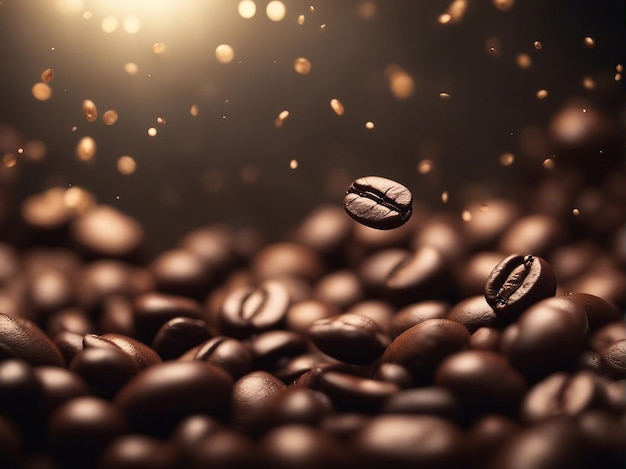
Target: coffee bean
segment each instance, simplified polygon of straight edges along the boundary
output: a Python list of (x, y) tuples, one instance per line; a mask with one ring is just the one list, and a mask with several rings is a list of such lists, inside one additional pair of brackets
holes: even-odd
[(426, 414), (444, 418), (450, 421), (457, 422), (460, 420), (462, 413), (461, 403), (451, 391), (445, 388), (432, 386), (430, 387), (416, 388), (405, 390), (391, 396), (384, 404), (381, 409), (382, 413), (420, 415)]
[(389, 338), (383, 333), (375, 322), (365, 316), (353, 314), (344, 314), (330, 318), (317, 320), (308, 327), (308, 335), (312, 342), (323, 352), (332, 357), (347, 363), (365, 365), (373, 362), (383, 353), (389, 343)]
[(586, 293), (575, 292), (569, 293), (564, 297), (569, 299), (580, 305), (585, 311), (589, 324), (590, 332), (593, 332), (603, 326), (612, 322), (621, 320), (622, 315), (619, 309), (613, 304), (597, 296)]
[(332, 304), (344, 311), (359, 301), (364, 300), (364, 293), (362, 284), (356, 273), (350, 270), (338, 270), (324, 276), (315, 286), (313, 294), (314, 298), (326, 303)]
[(393, 339), (398, 336), (403, 332), (415, 325), (428, 319), (443, 319), (451, 306), (448, 302), (440, 300), (428, 300), (408, 305), (400, 309), (390, 320), (390, 334)]
[(456, 284), (461, 298), (465, 298), (477, 295), (484, 295), (485, 283), (493, 269), (503, 258), (503, 254), (496, 251), (479, 251), (473, 255), (466, 261), (455, 264), (453, 272)]
[(370, 176), (357, 179), (348, 188), (344, 201), (344, 207), (346, 211), (353, 219), (366, 226), (378, 229), (391, 229), (399, 227), (408, 221), (412, 212), (413, 197), (408, 188), (392, 180), (376, 176)]
[(494, 453), (519, 430), (519, 425), (513, 419), (497, 414), (491, 414), (480, 418), (469, 428), (467, 435), (468, 445), (472, 462), (472, 467), (484, 467), (486, 462), (490, 460)]
[(470, 335), (466, 328), (455, 322), (444, 319), (428, 319), (408, 329), (393, 340), (387, 348), (381, 358), (381, 362), (397, 363), (409, 369), (417, 383), (427, 383), (431, 381), (435, 371), (441, 361), (450, 355), (467, 347)]
[(386, 301), (372, 299), (358, 302), (345, 311), (346, 314), (358, 314), (369, 318), (377, 324), (384, 333), (388, 335), (391, 321), (395, 315), (396, 311), (392, 304)]
[(13, 358), (17, 358), (22, 359), (35, 366), (40, 365), (64, 366), (65, 362), (63, 357), (57, 347), (35, 323), (23, 318), (14, 318), (0, 313), (0, 359)]
[(238, 379), (233, 385), (231, 402), (232, 410), (232, 424), (234, 428), (240, 431), (251, 433), (257, 428), (259, 418), (263, 410), (271, 399), (281, 391), (285, 389), (285, 385), (275, 377), (267, 372), (259, 371), (254, 371)]
[(624, 454), (626, 454), (626, 432), (624, 432), (623, 423), (617, 416), (607, 411), (596, 410), (583, 413), (578, 419), (578, 426), (583, 434), (587, 443), (590, 448), (591, 455), (589, 459), (597, 467), (615, 468), (622, 467), (624, 462)]
[(95, 328), (90, 319), (81, 309), (75, 308), (66, 308), (58, 311), (50, 315), (46, 322), (46, 334), (53, 339), (59, 332), (68, 331), (83, 335), (94, 332)]
[(170, 436), (169, 440), (176, 448), (183, 465), (189, 465), (197, 447), (209, 436), (214, 434), (224, 429), (224, 426), (216, 419), (207, 415), (199, 414), (194, 414), (183, 419), (175, 428)]
[(229, 375), (218, 367), (198, 361), (171, 361), (157, 364), (143, 370), (125, 385), (116, 396), (114, 402), (124, 415), (133, 431), (156, 436), (168, 435), (182, 419), (196, 413), (202, 413), (221, 418), (228, 410), (232, 389), (232, 381)]
[(466, 451), (464, 437), (460, 429), (455, 425), (442, 418), (424, 415), (417, 416), (395, 415), (381, 415), (371, 419), (354, 438), (354, 444), (359, 453), (360, 458), (359, 462), (367, 467), (430, 468), (443, 468), (462, 467)]
[(462, 225), (463, 231), (463, 236), (470, 248), (477, 249), (483, 249), (491, 247), (497, 242), (499, 238), (521, 215), (521, 211), (519, 207), (511, 201), (503, 199), (493, 199), (480, 203), (471, 203), (464, 209), (472, 215), (470, 220)]
[(556, 278), (553, 271), (544, 259), (534, 256), (510, 255), (502, 260), (492, 271), (485, 284), (485, 297), (488, 303), (494, 310), (499, 318), (506, 322), (511, 322), (525, 310), (533, 304), (539, 301), (552, 296), (556, 293)]
[(255, 447), (252, 441), (242, 433), (224, 429), (209, 435), (195, 447), (189, 462), (189, 467), (196, 469), (200, 469), (208, 467), (214, 467), (236, 469), (246, 469), (253, 467), (257, 464)]
[(75, 356), (81, 351), (83, 350), (83, 343), (84, 335), (67, 331), (63, 331), (56, 335), (53, 342), (61, 354), (65, 361), (65, 363), (70, 363)]
[(320, 430), (338, 440), (342, 442), (348, 442), (364, 427), (371, 417), (360, 413), (333, 413), (322, 419), (319, 425)]
[(262, 283), (256, 288), (244, 286), (231, 291), (224, 300), (220, 313), (220, 324), (222, 329), (226, 334), (234, 337), (243, 338), (260, 331), (266, 330), (276, 325), (283, 320), (289, 306), (290, 300), (287, 290), (279, 281), (269, 280)]
[(155, 337), (152, 345), (155, 352), (164, 360), (169, 360), (177, 358), (184, 354), (188, 350), (210, 339), (211, 335), (204, 320), (182, 317), (177, 317), (168, 321), (160, 328)]
[(386, 290), (386, 282), (393, 270), (411, 255), (409, 250), (397, 248), (387, 248), (372, 254), (365, 258), (360, 264), (357, 269), (358, 274), (362, 281), (365, 289), (369, 296), (380, 297)]
[(170, 445), (154, 438), (143, 435), (126, 434), (114, 440), (103, 452), (99, 460), (98, 467), (103, 469), (124, 468), (140, 468), (169, 469), (176, 467), (177, 461), (177, 456), (174, 448)]
[(227, 372), (233, 379), (237, 379), (244, 375), (252, 370), (253, 357), (248, 347), (247, 347), (238, 340), (223, 336), (219, 336), (205, 342), (197, 347), (193, 348), (183, 355), (180, 359), (190, 359), (202, 361), (218, 367)]
[(340, 261), (341, 252), (347, 243), (353, 227), (351, 221), (345, 217), (345, 213), (340, 207), (333, 205), (326, 205), (313, 209), (298, 226), (293, 236), (294, 241), (300, 244), (303, 244), (311, 248), (326, 259), (336, 262)]
[(602, 353), (607, 347), (620, 340), (626, 339), (626, 324), (622, 319), (609, 323), (599, 328), (589, 337), (588, 344), (590, 349), (598, 353)]
[(479, 295), (467, 298), (454, 305), (448, 312), (445, 317), (447, 319), (455, 321), (463, 325), (471, 334), (480, 328), (495, 327), (498, 322), (495, 312), (485, 299), (484, 295)]
[(183, 249), (171, 249), (161, 253), (151, 261), (148, 268), (156, 283), (156, 289), (161, 292), (172, 295), (188, 296), (198, 300), (203, 300), (208, 292), (210, 284), (213, 280), (207, 267), (197, 255), (190, 251)]
[(385, 362), (387, 363), (380, 363), (376, 370), (374, 377), (375, 380), (396, 384), (399, 388), (404, 389), (409, 388), (413, 386), (413, 379), (410, 372), (403, 366), (393, 363)]
[(548, 298), (533, 305), (522, 314), (516, 323), (508, 327), (503, 334), (502, 343), (503, 351), (513, 366), (532, 379), (544, 376), (554, 371), (567, 370), (574, 367), (578, 356), (582, 350), (588, 331), (587, 317), (582, 307), (570, 300), (563, 298)]
[(0, 415), (9, 418), (13, 424), (17, 427), (24, 438), (29, 438), (40, 430), (39, 426), (44, 422), (43, 414), (45, 399), (45, 389), (37, 377), (32, 366), (21, 359), (8, 358), (0, 361)]
[(325, 268), (321, 258), (316, 252), (305, 246), (294, 243), (286, 242), (277, 242), (266, 246), (257, 252), (252, 261), (251, 268), (255, 278), (259, 281), (284, 277), (294, 277), (302, 279), (310, 283), (314, 282), (320, 278), (324, 272)]
[(254, 358), (254, 367), (257, 369), (268, 370), (272, 370), (278, 362), (301, 354), (306, 352), (307, 345), (302, 335), (294, 332), (281, 330), (272, 330), (260, 334), (252, 338), (248, 344)]
[(35, 315), (48, 315), (59, 310), (70, 306), (73, 302), (73, 298), (74, 294), (70, 278), (59, 270), (53, 269), (46, 269), (31, 276), (28, 280), (26, 293), (26, 297), (30, 307)]
[(181, 239), (179, 247), (192, 253), (203, 262), (210, 279), (214, 281), (226, 272), (237, 263), (239, 255), (236, 251), (234, 235), (232, 231), (228, 227), (224, 226), (213, 225), (192, 230)]
[(316, 366), (324, 361), (324, 358), (318, 353), (308, 353), (297, 356), (278, 365), (273, 373), (286, 384), (291, 384), (296, 380)]
[(603, 371), (608, 375), (616, 379), (624, 378), (626, 375), (626, 338), (615, 342), (606, 348), (604, 350), (601, 354), (601, 362)]
[(49, 414), (58, 407), (64, 403), (76, 397), (85, 396), (89, 394), (89, 390), (83, 379), (75, 373), (71, 372), (64, 368), (47, 366), (41, 366), (34, 368), (35, 375), (42, 386), (44, 397), (44, 407), (47, 414)]
[(469, 349), (486, 350), (500, 353), (501, 347), (501, 332), (496, 329), (485, 327), (481, 327), (472, 334), (469, 340)]
[(517, 409), (526, 389), (526, 383), (523, 377), (509, 365), (507, 361), (500, 355), (492, 352), (479, 350), (468, 350), (456, 353), (445, 359), (438, 368), (435, 378), (435, 385), (447, 388), (454, 393), (461, 402), (466, 411), (481, 414), (493, 412), (514, 415)]
[(428, 218), (419, 228), (416, 232), (411, 244), (412, 249), (416, 251), (425, 246), (437, 249), (443, 254), (449, 263), (454, 263), (464, 258), (468, 249), (459, 217), (448, 213), (439, 213)]
[(501, 238), (497, 245), (497, 251), (505, 253), (517, 253), (530, 252), (537, 256), (545, 257), (557, 244), (563, 240), (564, 234), (563, 228), (556, 219), (546, 215), (537, 214), (533, 215), (528, 215), (520, 219), (508, 228)]

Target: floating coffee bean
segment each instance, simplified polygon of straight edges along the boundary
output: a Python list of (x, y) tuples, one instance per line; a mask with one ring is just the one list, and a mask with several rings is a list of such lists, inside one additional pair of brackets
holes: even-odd
[(115, 397), (115, 404), (123, 413), (132, 429), (138, 432), (156, 436), (167, 436), (181, 420), (196, 413), (203, 413), (211, 416), (222, 417), (228, 410), (232, 389), (232, 381), (229, 375), (218, 367), (198, 361), (171, 361), (157, 364), (143, 370), (125, 385)]
[(485, 297), (488, 303), (494, 310), (499, 318), (506, 322), (511, 322), (525, 310), (533, 304), (541, 300), (556, 295), (556, 278), (553, 271), (546, 261), (539, 257), (533, 256), (510, 255), (502, 260), (492, 271), (485, 284)]
[(0, 313), (0, 359), (13, 358), (19, 358), (24, 360), (34, 366), (41, 365), (64, 366), (65, 362), (63, 357), (57, 347), (35, 323), (23, 318), (14, 318)]
[(232, 424), (235, 429), (245, 432), (253, 432), (257, 426), (259, 417), (261, 413), (271, 399), (281, 391), (285, 389), (285, 385), (273, 375), (263, 371), (254, 371), (238, 379), (233, 385), (231, 402), (232, 410)]
[(327, 319), (320, 319), (309, 326), (308, 335), (311, 340), (321, 351), (334, 358), (351, 364), (365, 365), (373, 362), (382, 354), (389, 343), (389, 339), (381, 330), (375, 322), (365, 316), (353, 314), (344, 314)]
[(237, 379), (252, 370), (253, 356), (249, 349), (238, 340), (223, 336), (218, 336), (192, 349), (183, 355), (180, 359), (190, 359), (202, 361), (218, 367), (226, 371), (233, 379)]
[(178, 317), (170, 320), (161, 327), (154, 338), (153, 345), (154, 351), (164, 360), (169, 360), (177, 358), (184, 354), (188, 350), (210, 339), (211, 335), (208, 330), (207, 325), (203, 320), (183, 317)]
[(344, 201), (344, 207), (346, 211), (353, 219), (366, 226), (383, 230), (396, 228), (407, 222), (412, 212), (413, 197), (408, 188), (392, 180), (376, 176), (367, 176), (355, 180), (348, 189)]
[(515, 370), (509, 364), (501, 355), (491, 352), (479, 350), (468, 350), (459, 352), (446, 358), (440, 365), (435, 376), (435, 385), (447, 388), (453, 392), (467, 410), (478, 414), (485, 413), (493, 413), (515, 414), (526, 389), (526, 383), (523, 377)]
[(624, 378), (626, 375), (626, 338), (615, 342), (606, 348), (604, 350), (601, 354), (601, 363), (603, 371), (608, 375), (616, 379)]

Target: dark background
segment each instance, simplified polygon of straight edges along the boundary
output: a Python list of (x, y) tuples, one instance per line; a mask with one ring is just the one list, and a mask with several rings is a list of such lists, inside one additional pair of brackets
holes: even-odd
[[(309, 2), (284, 0), (288, 16), (279, 23), (265, 17), (265, 2), (257, 2), (256, 17), (244, 20), (237, 13), (237, 1), (170, 1), (169, 13), (157, 15), (142, 2), (88, 2), (78, 14), (60, 14), (55, 2), (4, 0), (0, 6), (0, 122), (20, 131), (25, 141), (37, 138), (47, 145), (47, 157), (38, 163), (23, 161), (9, 170), (18, 173), (17, 199), (55, 185), (83, 187), (93, 192), (100, 203), (110, 204), (141, 219), (155, 248), (167, 247), (191, 227), (217, 222), (256, 226), (273, 235), (296, 223), (313, 207), (323, 202), (340, 203), (347, 184), (356, 177), (373, 174), (395, 178), (411, 188), (417, 200), (440, 207), (442, 190), (450, 193), (449, 208), (456, 209), (474, 198), (515, 195), (542, 170), (540, 161), (528, 156), (524, 139), (546, 127), (552, 116), (574, 97), (584, 98), (624, 125), (624, 84), (615, 80), (616, 66), (626, 62), (626, 2), (618, 0), (518, 0), (510, 11), (500, 11), (488, 0), (471, 1), (461, 22), (443, 25), (436, 20), (448, 7), (450, 1), (384, 1), (324, 0)], [(409, 99), (397, 99), (390, 91), (384, 69), (390, 65), (400, 66), (415, 80), (415, 91)], [(121, 28), (106, 35), (99, 26), (106, 15), (137, 15), (143, 22), (139, 34), (128, 34)], [(95, 101), (101, 115), (106, 109), (116, 109), (120, 117), (114, 126), (84, 120), (80, 103), (86, 98)], [(30, 92), (46, 67), (54, 70), (52, 99), (41, 103)], [(77, 141), (87, 134), (98, 142), (97, 156), (90, 162), (78, 161), (74, 153)], [(223, 42), (235, 47), (234, 62), (224, 65), (215, 60), (214, 48)], [(119, 174), (115, 163), (120, 155), (132, 155), (138, 166), (134, 175)], [(295, 57), (309, 58), (313, 68), (308, 75), (298, 75), (292, 67)], [(328, 104), (331, 98), (339, 98), (347, 110), (343, 116), (335, 115)], [(529, 54), (533, 66), (524, 70), (515, 63), (519, 53)], [(514, 164), (504, 168), (497, 159), (505, 151), (515, 154)], [(416, 168), (423, 158), (433, 161), (433, 170), (421, 175)], [(169, 53), (159, 57), (151, 51), (154, 42), (166, 43)], [(123, 71), (126, 61), (139, 65), (139, 75), (131, 76)], [(283, 109), (291, 113), (281, 128), (273, 123)], [(485, 47), (490, 38), (499, 42), (497, 58)], [(588, 91), (581, 85), (584, 77), (594, 78), (597, 87)], [(362, 12), (365, 5), (374, 7), (372, 18), (365, 18)], [(536, 99), (538, 89), (548, 90), (547, 99)], [(159, 129), (156, 138), (147, 136), (149, 126)], [(188, 109), (198, 104), (199, 115), (192, 118)], [(593, 49), (584, 45), (586, 35), (595, 40)], [(83, 9), (94, 13), (91, 19), (82, 18)], [(291, 159), (298, 160), (298, 169), (289, 169)], [(302, 13), (306, 19), (301, 26), (295, 20)], [(369, 120), (376, 124), (372, 131), (364, 127)], [(166, 120), (165, 126), (155, 123), (159, 115)], [(449, 92), (451, 99), (439, 98), (441, 92)]]

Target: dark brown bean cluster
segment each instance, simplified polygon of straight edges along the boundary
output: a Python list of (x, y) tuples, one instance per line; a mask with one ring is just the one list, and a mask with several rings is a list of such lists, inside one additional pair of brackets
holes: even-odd
[(626, 328), (622, 312), (626, 304), (625, 257), (613, 241), (625, 234), (619, 218), (598, 208), (593, 220), (609, 218), (603, 225), (569, 221), (545, 199), (539, 211), (508, 200), (490, 199), (467, 223), (450, 213), (421, 213), (409, 220), (411, 202), (404, 190), (388, 192), (381, 177), (358, 181), (350, 210), (383, 202), (384, 228), (405, 224), (393, 230), (373, 230), (350, 219), (340, 205), (316, 208), (284, 241), (261, 243), (224, 226), (209, 226), (191, 232), (175, 247), (148, 260), (143, 252), (145, 236), (137, 222), (109, 207), (90, 205), (84, 210), (64, 212), (59, 219), (34, 217), (51, 198), (35, 197), (25, 202), (19, 242), (0, 242), (0, 467), (240, 467), (315, 468), (319, 467), (530, 468), (622, 467), (626, 445)]

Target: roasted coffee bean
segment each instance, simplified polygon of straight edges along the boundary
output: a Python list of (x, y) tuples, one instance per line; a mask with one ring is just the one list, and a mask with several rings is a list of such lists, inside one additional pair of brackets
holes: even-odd
[(626, 379), (619, 379), (619, 380), (609, 383), (606, 388), (607, 395), (611, 409), (618, 414), (626, 412), (626, 400), (623, 398), (626, 394)]
[(528, 215), (520, 219), (509, 228), (503, 235), (497, 245), (497, 250), (504, 253), (519, 253), (528, 252), (532, 253), (536, 256), (545, 257), (564, 237), (564, 230), (557, 220), (549, 216), (538, 214), (533, 215)]
[(41, 365), (64, 366), (65, 362), (63, 357), (57, 347), (35, 323), (23, 318), (14, 318), (0, 313), (0, 359), (15, 358), (22, 359), (34, 366)]
[[(19, 258), (17, 250), (9, 244), (0, 241), (0, 286), (4, 286), (11, 280), (15, 278), (20, 270), (21, 266), (21, 262)], [(342, 219), (345, 219), (342, 211), (338, 207), (337, 210), (340, 214)]]
[(346, 412), (342, 413), (332, 413), (322, 419), (319, 425), (320, 430), (338, 440), (342, 442), (348, 442), (364, 427), (371, 417), (360, 413), (351, 413)]
[(238, 340), (223, 336), (218, 336), (192, 349), (183, 355), (180, 359), (190, 359), (202, 361), (218, 367), (226, 371), (233, 379), (237, 379), (244, 375), (252, 370), (253, 358), (252, 354), (248, 348)]
[(572, 369), (576, 363), (576, 359), (582, 350), (588, 331), (587, 317), (582, 307), (570, 300), (563, 298), (548, 298), (535, 304), (524, 312), (519, 318), (517, 322), (506, 329), (502, 338), (502, 346), (505, 354), (514, 367), (523, 372), (527, 377), (534, 378), (545, 376), (554, 371)]
[(354, 444), (359, 454), (359, 462), (366, 467), (429, 468), (445, 468), (462, 467), (467, 453), (465, 441), (463, 434), (457, 426), (442, 418), (424, 415), (417, 416), (395, 415), (383, 415), (372, 418), (354, 438)]
[(374, 321), (384, 333), (388, 335), (391, 321), (394, 316), (396, 311), (392, 304), (386, 301), (372, 299), (368, 300), (360, 301), (345, 311), (346, 314), (355, 314), (367, 317)]
[(568, 244), (555, 248), (548, 259), (556, 274), (560, 284), (566, 284), (580, 276), (593, 267), (594, 264), (603, 253), (596, 243), (588, 239), (584, 239), (574, 244)]
[(263, 371), (254, 371), (238, 379), (233, 385), (231, 402), (232, 412), (232, 426), (237, 430), (250, 433), (254, 431), (259, 423), (259, 418), (264, 409), (272, 398), (281, 391), (285, 389), (285, 385), (273, 375)]
[(393, 339), (398, 336), (403, 332), (415, 325), (428, 319), (443, 319), (449, 310), (451, 306), (448, 302), (440, 300), (429, 300), (410, 304), (400, 309), (390, 320), (390, 334)]
[(283, 277), (294, 277), (302, 279), (310, 283), (317, 281), (322, 275), (325, 269), (321, 258), (316, 252), (305, 246), (294, 243), (286, 242), (278, 242), (266, 246), (257, 252), (252, 261), (251, 268), (254, 276), (257, 280), (261, 281)]
[(388, 337), (384, 334), (375, 322), (365, 316), (352, 314), (345, 314), (326, 319), (321, 319), (308, 326), (308, 336), (315, 345), (323, 352), (332, 357), (345, 362), (360, 365), (366, 365), (376, 360), (385, 350), (390, 341)]
[(448, 287), (449, 264), (443, 253), (436, 248), (429, 246), (422, 246), (410, 255), (393, 267), (385, 281), (385, 294), (394, 301), (404, 305), (414, 302), (438, 298)]
[(501, 347), (501, 332), (496, 329), (485, 327), (481, 327), (472, 334), (469, 340), (469, 349), (486, 350), (500, 353)]
[(46, 322), (46, 334), (53, 339), (59, 332), (67, 331), (83, 335), (94, 332), (95, 328), (90, 319), (83, 311), (77, 308), (68, 308), (56, 312), (50, 315)]
[(155, 352), (164, 360), (169, 360), (177, 358), (184, 354), (189, 349), (199, 345), (210, 339), (211, 335), (204, 320), (182, 317), (177, 317), (168, 321), (160, 328), (155, 337), (152, 345)]
[(312, 426), (316, 426), (320, 420), (331, 413), (332, 409), (332, 405), (328, 397), (322, 393), (303, 387), (288, 387), (273, 395), (260, 412), (256, 421), (256, 431), (266, 431), (271, 428), (283, 425), (294, 424), (299, 424)]
[(523, 429), (515, 434), (498, 449), (488, 465), (488, 469), (496, 469), (505, 468), (509, 469), (546, 468), (581, 469), (588, 466), (584, 463), (587, 454), (584, 436), (572, 418), (563, 416), (551, 419)]
[(110, 348), (100, 347), (87, 348), (77, 353), (69, 365), (69, 369), (83, 379), (93, 394), (106, 399), (110, 399), (117, 393), (119, 389), (138, 373), (140, 369), (136, 362), (127, 354), (120, 349)]
[(103, 338), (110, 341), (131, 357), (138, 365), (140, 369), (142, 369), (157, 363), (161, 363), (161, 359), (157, 353), (151, 348), (145, 344), (131, 337), (129, 337), (121, 334), (110, 333), (100, 336)]
[(612, 322), (618, 321), (622, 318), (622, 314), (616, 306), (599, 297), (586, 293), (574, 292), (576, 293), (569, 293), (564, 297), (578, 304), (584, 309), (588, 320), (590, 331), (592, 333), (598, 329)]
[(198, 228), (185, 235), (180, 241), (179, 246), (183, 249), (189, 251), (201, 260), (209, 274), (209, 278), (213, 281), (226, 272), (237, 263), (239, 255), (236, 251), (232, 230), (225, 226), (214, 225), (205, 227)]
[(323, 302), (332, 304), (344, 311), (359, 301), (364, 300), (364, 294), (363, 287), (359, 278), (352, 270), (339, 270), (326, 275), (315, 285), (313, 297)]
[(479, 468), (484, 467), (486, 462), (490, 460), (493, 454), (509, 439), (513, 436), (520, 426), (513, 419), (497, 414), (491, 414), (478, 419), (469, 429), (467, 433), (467, 438), (470, 455), (472, 463), (471, 467)]
[(98, 320), (98, 329), (103, 333), (116, 333), (134, 337), (135, 335), (135, 318), (133, 302), (132, 300), (121, 295), (112, 295), (103, 300), (102, 310)]
[(405, 249), (397, 248), (387, 248), (367, 256), (360, 264), (357, 268), (357, 272), (363, 283), (365, 289), (369, 296), (380, 297), (386, 290), (386, 282), (393, 270), (404, 261), (410, 257), (411, 252)]
[(597, 375), (587, 371), (582, 371), (573, 376), (560, 372), (552, 374), (532, 387), (524, 397), (520, 411), (521, 416), (526, 422), (535, 423), (560, 415), (576, 416), (590, 409), (603, 409), (609, 406), (608, 398), (604, 384), (600, 382)]
[(153, 292), (140, 295), (134, 300), (134, 328), (136, 338), (145, 344), (152, 343), (157, 332), (165, 323), (171, 319), (178, 317), (187, 317), (195, 319), (202, 319), (202, 309), (199, 303), (190, 298), (182, 296), (169, 295)]
[(605, 325), (596, 330), (590, 337), (588, 341), (588, 345), (590, 349), (598, 353), (602, 353), (607, 347), (620, 340), (626, 339), (626, 323), (622, 320), (618, 320)]
[(123, 413), (132, 430), (150, 435), (159, 436), (168, 435), (181, 420), (193, 414), (202, 413), (221, 418), (228, 410), (232, 389), (232, 381), (229, 375), (218, 367), (198, 361), (171, 361), (157, 364), (143, 370), (125, 385), (115, 397), (115, 404)]
[(445, 387), (454, 393), (468, 412), (473, 412), (477, 414), (492, 413), (501, 413), (513, 415), (517, 410), (526, 389), (526, 383), (523, 377), (515, 370), (509, 364), (501, 355), (491, 352), (479, 350), (469, 350), (456, 353), (445, 359), (438, 367), (434, 382), (436, 386)]
[(412, 387), (413, 383), (413, 379), (410, 372), (404, 367), (398, 364), (386, 362), (387, 363), (380, 363), (376, 370), (374, 377), (375, 380), (396, 384), (399, 388), (404, 389)]
[(40, 366), (33, 369), (36, 377), (42, 385), (44, 399), (44, 407), (47, 414), (49, 414), (59, 406), (65, 402), (77, 397), (89, 395), (89, 390), (83, 379), (75, 373), (71, 372), (64, 368), (48, 366)]
[(454, 263), (464, 258), (468, 249), (463, 233), (460, 219), (457, 214), (441, 213), (429, 217), (420, 227), (416, 232), (411, 244), (412, 249), (416, 251), (425, 246), (437, 249), (443, 254), (449, 263)]
[(503, 259), (492, 271), (485, 284), (485, 297), (488, 303), (494, 310), (496, 314), (502, 321), (511, 322), (525, 310), (535, 303), (546, 298), (554, 296), (556, 292), (556, 278), (552, 269), (543, 258), (529, 255), (523, 256), (514, 254)]
[(484, 295), (486, 281), (493, 269), (503, 258), (503, 254), (496, 251), (479, 251), (472, 256), (466, 261), (455, 264), (455, 268), (453, 269), (453, 273), (456, 285), (461, 298), (465, 298), (477, 295)]
[(289, 307), (290, 299), (287, 291), (281, 283), (275, 280), (269, 280), (262, 283), (257, 287), (240, 287), (230, 292), (224, 300), (220, 313), (220, 325), (225, 334), (240, 338), (247, 337), (254, 333), (269, 329), (282, 321)]
[(349, 216), (358, 222), (369, 227), (383, 230), (396, 228), (407, 222), (412, 213), (413, 196), (409, 189), (395, 181), (377, 176), (367, 176), (355, 180), (348, 189), (344, 201), (344, 207)]
[(461, 403), (451, 391), (445, 388), (430, 386), (432, 387), (415, 388), (404, 390), (389, 397), (380, 410), (384, 413), (397, 414), (422, 415), (426, 414), (444, 418), (450, 421), (457, 422), (460, 420), (462, 413)]
[(155, 280), (157, 290), (163, 293), (173, 295), (187, 296), (200, 300), (204, 299), (208, 291), (210, 284), (213, 280), (206, 266), (198, 256), (192, 252), (184, 249), (171, 249), (161, 253), (151, 261), (148, 268)]
[(576, 368), (578, 370), (584, 370), (602, 373), (602, 368), (601, 357), (599, 353), (593, 351), (587, 350), (583, 350), (577, 361)]
[(471, 215), (471, 219), (462, 225), (463, 231), (463, 236), (470, 248), (475, 249), (484, 249), (493, 246), (507, 229), (520, 217), (521, 213), (520, 208), (511, 201), (503, 199), (492, 199), (481, 203), (473, 203), (466, 206), (464, 210)]
[(474, 333), (478, 328), (496, 327), (498, 323), (497, 316), (492, 308), (485, 299), (484, 294), (467, 298), (454, 305), (448, 312), (445, 317), (447, 319), (455, 321), (463, 325), (470, 333)]
[(96, 467), (99, 456), (112, 441), (123, 434), (126, 429), (124, 419), (116, 406), (105, 400), (94, 397), (77, 397), (66, 402), (56, 409), (48, 421), (48, 437), (50, 450), (63, 467)]
[(330, 436), (315, 429), (301, 425), (286, 425), (271, 430), (263, 435), (258, 442), (259, 459), (263, 462), (263, 466), (269, 469), (314, 469), (318, 468), (337, 469), (344, 469), (351, 466), (352, 461), (348, 451)]
[(601, 362), (602, 370), (608, 375), (616, 379), (623, 379), (626, 375), (626, 338), (615, 342), (606, 348), (604, 350), (601, 354)]
[(69, 276), (56, 269), (41, 269), (43, 270), (30, 276), (27, 283), (26, 298), (28, 304), (34, 315), (46, 315), (70, 306), (73, 302), (74, 293)]
[(157, 469), (173, 469), (177, 464), (178, 460), (177, 455), (173, 447), (169, 444), (153, 438), (143, 435), (127, 434), (121, 436), (113, 441), (103, 452), (99, 460), (98, 467), (100, 469), (152, 468)]
[(299, 355), (306, 352), (307, 345), (302, 335), (294, 332), (282, 330), (272, 330), (260, 334), (252, 338), (249, 343), (249, 347), (253, 355), (255, 368), (265, 370), (272, 370), (278, 361)]
[(170, 436), (169, 440), (176, 448), (183, 466), (188, 466), (195, 452), (195, 450), (207, 437), (216, 433), (224, 429), (224, 426), (216, 419), (207, 415), (199, 414), (195, 414), (183, 419), (175, 428)]
[(341, 251), (345, 246), (350, 236), (353, 225), (351, 221), (345, 217), (345, 213), (340, 207), (332, 205), (327, 205), (316, 208), (310, 213), (305, 218), (297, 228), (293, 236), (293, 240), (298, 243), (303, 244), (311, 248), (326, 259), (338, 261), (337, 258), (341, 256)]
[(84, 335), (67, 331), (65, 331), (56, 335), (53, 342), (61, 354), (65, 361), (68, 365), (78, 353), (83, 350), (83, 343)]
[(426, 383), (430, 382), (439, 363), (448, 356), (463, 349), (467, 348), (470, 335), (466, 328), (455, 322), (444, 319), (428, 319), (408, 329), (393, 340), (386, 350), (381, 358), (382, 362), (398, 363), (408, 369), (412, 374), (417, 383)]
[(286, 384), (290, 384), (305, 374), (317, 365), (325, 361), (325, 359), (318, 353), (306, 353), (308, 354), (299, 355), (280, 364), (275, 369), (274, 374)]
[(312, 299), (309, 299), (292, 304), (287, 311), (285, 319), (285, 324), (286, 328), (292, 331), (300, 333), (305, 333), (311, 323), (319, 319), (329, 318), (338, 315), (341, 311), (336, 306)]
[(234, 469), (247, 469), (255, 466), (259, 462), (255, 459), (256, 454), (253, 442), (244, 434), (230, 430), (224, 429), (216, 432), (208, 436), (194, 448), (194, 452), (189, 462), (189, 467), (196, 469), (200, 469), (210, 467), (214, 467)]

